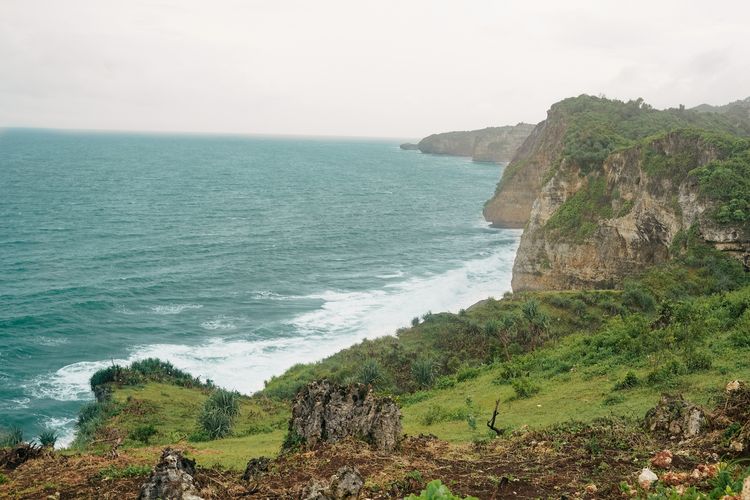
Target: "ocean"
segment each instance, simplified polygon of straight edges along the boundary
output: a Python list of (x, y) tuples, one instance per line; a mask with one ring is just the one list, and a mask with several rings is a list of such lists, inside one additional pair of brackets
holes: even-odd
[(318, 360), (360, 340), (389, 334), (429, 311), (457, 311), (489, 296), (499, 297), (510, 288), (511, 268), (521, 231), (488, 228), (481, 215), (482, 203), (492, 195), (502, 166), (402, 150), (394, 140), (335, 139), (65, 132), (9, 129), (0, 132), (0, 427), (21, 426), (30, 439), (46, 428), (58, 431), (62, 446), (72, 441), (77, 410), (92, 398), (87, 379), (100, 367), (155, 356), (225, 387), (251, 393), (263, 387), (263, 382), (294, 364)]

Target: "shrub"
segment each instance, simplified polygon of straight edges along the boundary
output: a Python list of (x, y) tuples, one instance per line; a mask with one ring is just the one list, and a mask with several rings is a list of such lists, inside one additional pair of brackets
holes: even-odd
[(23, 432), (21, 428), (17, 427), (12, 427), (5, 431), (0, 434), (0, 447), (13, 447), (23, 442)]
[(603, 400), (602, 404), (606, 406), (610, 406), (619, 404), (625, 401), (625, 397), (621, 394), (610, 394)]
[(377, 360), (370, 358), (363, 363), (358, 372), (357, 379), (362, 384), (375, 386), (382, 380), (382, 371), (380, 365)]
[(523, 377), (521, 378), (517, 378), (512, 380), (511, 384), (513, 388), (517, 399), (524, 399), (529, 398), (540, 391), (540, 388), (536, 385), (528, 378)]
[(298, 434), (293, 430), (289, 430), (285, 436), (282, 446), (282, 451), (294, 451), (299, 449), (303, 445), (305, 441), (303, 437)]
[(614, 387), (615, 390), (623, 390), (630, 389), (636, 387), (640, 384), (640, 380), (634, 372), (628, 371), (623, 379), (617, 382)]
[(455, 377), (457, 382), (462, 382), (468, 380), (474, 379), (474, 378), (478, 377), (482, 370), (482, 368), (477, 366), (466, 366), (456, 373)]
[(435, 368), (433, 360), (430, 358), (420, 358), (415, 360), (411, 368), (412, 375), (418, 387), (423, 389), (431, 386), (434, 380), (435, 374)]
[(454, 421), (458, 421), (467, 419), (469, 415), (469, 408), (447, 409), (440, 405), (433, 404), (428, 407), (427, 412), (422, 416), (421, 421), (422, 424), (428, 426), (441, 422)]
[(0, 473), (0, 485), (7, 483), (9, 481), (7, 477), (2, 473)]
[(433, 480), (427, 484), (426, 489), (422, 491), (419, 496), (412, 494), (407, 497), (407, 500), (479, 500), (475, 497), (468, 496), (466, 497), (455, 496), (440, 480)]
[(712, 359), (710, 355), (703, 351), (689, 351), (685, 357), (685, 364), (688, 371), (692, 373), (693, 372), (701, 371), (710, 369), (712, 366)]
[(122, 371), (122, 367), (118, 365), (114, 364), (113, 365), (96, 371), (90, 378), (90, 386), (92, 390), (101, 385), (114, 382), (118, 380)]
[(239, 413), (239, 393), (235, 391), (230, 391), (222, 389), (217, 389), (210, 395), (204, 404), (204, 409), (211, 410), (215, 410), (225, 414), (233, 418)]
[(77, 425), (81, 426), (99, 416), (100, 412), (100, 404), (96, 402), (92, 402), (86, 404), (80, 408), (78, 416)]
[(652, 384), (659, 384), (671, 382), (674, 377), (687, 373), (687, 369), (683, 363), (676, 359), (671, 359), (658, 368), (649, 373), (647, 381)]
[(631, 282), (626, 282), (622, 296), (622, 301), (624, 305), (632, 310), (636, 310), (644, 312), (652, 312), (656, 307), (656, 301), (650, 293), (642, 287)]
[(203, 409), (198, 418), (199, 427), (201, 432), (198, 437), (198, 440), (206, 439), (210, 440), (223, 438), (227, 436), (231, 433), (233, 418), (225, 413), (215, 409)]
[(446, 389), (451, 388), (455, 386), (457, 382), (455, 376), (443, 376), (438, 379), (435, 385), (436, 389)]
[(270, 398), (274, 399), (287, 400), (292, 399), (306, 383), (304, 380), (294, 379), (290, 378), (272, 377), (271, 381), (266, 381), (265, 387), (263, 393)]
[(209, 439), (219, 439), (228, 436), (231, 432), (234, 421), (239, 412), (239, 394), (234, 391), (229, 391), (222, 389), (217, 389), (208, 397), (198, 418), (198, 425), (202, 435)]
[(144, 444), (148, 444), (151, 437), (157, 434), (157, 430), (153, 425), (149, 424), (144, 424), (146, 425), (141, 425), (130, 431), (129, 436), (132, 440), (139, 441)]
[(500, 329), (500, 324), (497, 320), (491, 319), (485, 323), (484, 330), (484, 334), (488, 336), (488, 337), (492, 337), (496, 336)]
[(38, 437), (38, 441), (41, 446), (47, 448), (54, 448), (55, 445), (58, 438), (57, 434), (54, 431), (48, 430), (40, 433)]
[(417, 316), (412, 319), (411, 322), (412, 327), (415, 327), (419, 325), (420, 323), (420, 318)]

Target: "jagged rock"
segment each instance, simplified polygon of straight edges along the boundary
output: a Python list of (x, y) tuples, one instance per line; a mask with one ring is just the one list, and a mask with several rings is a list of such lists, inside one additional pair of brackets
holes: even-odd
[(329, 485), (323, 481), (315, 480), (311, 480), (304, 489), (301, 496), (302, 500), (331, 500)]
[(350, 466), (343, 466), (330, 478), (328, 482), (312, 479), (308, 484), (303, 491), (302, 496), (303, 500), (352, 500), (358, 498), (361, 490), (364, 484), (364, 480), (358, 470)]
[(288, 430), (299, 438), (305, 447), (312, 448), (321, 443), (335, 443), (347, 437), (363, 439), (383, 451), (392, 451), (396, 446), (401, 433), (401, 417), (399, 407), (389, 398), (375, 397), (370, 388), (362, 384), (339, 386), (328, 381), (313, 381), (299, 392), (295, 398)]
[(342, 466), (331, 478), (331, 484), (330, 489), (334, 499), (339, 500), (356, 499), (358, 496), (364, 484), (363, 479), (358, 470), (350, 466)]
[(162, 453), (161, 459), (152, 472), (148, 481), (143, 484), (138, 498), (142, 500), (204, 500), (199, 495), (197, 487), (194, 481), (195, 469), (195, 461), (185, 458), (179, 450), (167, 448)]
[(660, 432), (684, 439), (696, 437), (705, 429), (707, 421), (704, 411), (699, 407), (686, 401), (680, 396), (663, 395), (658, 404), (647, 412), (645, 419), (646, 427), (653, 432)]
[(245, 471), (243, 475), (243, 480), (249, 481), (251, 480), (255, 480), (264, 473), (268, 471), (270, 463), (270, 459), (266, 457), (261, 457), (257, 458), (254, 458), (248, 461)]

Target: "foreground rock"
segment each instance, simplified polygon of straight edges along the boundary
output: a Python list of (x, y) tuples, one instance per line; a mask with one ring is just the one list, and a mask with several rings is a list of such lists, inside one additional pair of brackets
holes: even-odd
[(195, 469), (195, 461), (185, 458), (180, 451), (169, 448), (166, 448), (163, 452), (160, 460), (152, 472), (148, 482), (143, 484), (138, 498), (142, 500), (204, 500), (200, 497), (194, 481)]
[(381, 451), (392, 451), (398, 443), (401, 433), (401, 417), (399, 407), (389, 398), (375, 397), (371, 389), (362, 384), (339, 386), (325, 380), (312, 382), (298, 393), (294, 400), (289, 428), (290, 434), (297, 437), (304, 447), (313, 448), (322, 443), (334, 443), (348, 437), (365, 440)]
[(688, 439), (696, 437), (706, 428), (707, 422), (705, 412), (699, 407), (684, 400), (681, 396), (663, 395), (658, 404), (646, 413), (645, 422), (648, 429), (653, 432), (669, 434), (669, 436), (681, 439)]
[(271, 461), (269, 458), (265, 457), (252, 458), (254, 459), (249, 460), (243, 475), (243, 480), (248, 481), (252, 481), (256, 480), (265, 473), (268, 472)]
[(304, 500), (348, 500), (358, 498), (364, 484), (364, 480), (358, 470), (349, 466), (343, 466), (332, 476), (328, 482), (312, 480), (304, 490), (302, 496)]

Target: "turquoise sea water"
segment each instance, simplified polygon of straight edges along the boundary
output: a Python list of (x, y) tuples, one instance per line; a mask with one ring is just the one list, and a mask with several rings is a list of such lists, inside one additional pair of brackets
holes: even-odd
[(44, 428), (55, 428), (69, 442), (77, 409), (91, 397), (87, 379), (97, 368), (155, 355), (216, 383), (248, 393), (261, 388), (264, 380), (297, 362), (317, 360), (363, 338), (389, 334), (427, 311), (458, 310), (490, 295), (499, 296), (509, 288), (510, 272), (520, 231), (489, 229), (481, 216), (482, 204), (493, 192), (501, 167), (399, 149), (395, 141), (64, 133), (46, 131), (0, 130), (0, 426), (21, 425), (29, 438)]

